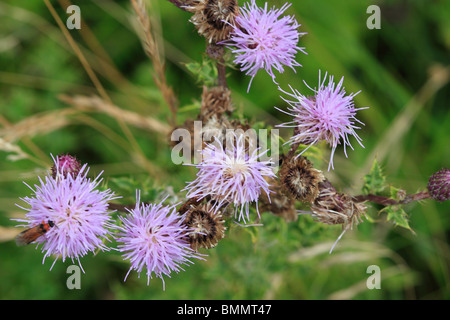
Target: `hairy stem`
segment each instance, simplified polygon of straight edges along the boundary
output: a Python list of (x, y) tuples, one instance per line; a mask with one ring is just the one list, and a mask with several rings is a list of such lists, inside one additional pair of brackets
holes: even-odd
[(218, 61), (217, 62), (218, 80), (218, 85), (226, 88), (228, 87), (227, 83), (226, 74), (226, 68), (225, 63), (223, 58), (222, 58)]

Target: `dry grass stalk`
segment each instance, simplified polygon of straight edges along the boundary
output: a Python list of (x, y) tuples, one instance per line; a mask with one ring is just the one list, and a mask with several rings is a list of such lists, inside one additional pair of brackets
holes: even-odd
[(160, 52), (157, 43), (153, 37), (150, 20), (145, 4), (143, 0), (130, 0), (133, 8), (137, 16), (140, 27), (138, 32), (141, 37), (143, 44), (144, 51), (151, 60), (156, 74), (153, 78), (163, 97), (167, 104), (172, 115), (170, 122), (171, 126), (176, 126), (176, 115), (178, 106), (178, 102), (172, 89), (167, 83), (165, 73), (165, 66), (160, 56)]
[(92, 97), (77, 95), (72, 97), (65, 95), (60, 95), (59, 97), (62, 101), (82, 110), (92, 110), (102, 112), (112, 117), (123, 121), (136, 127), (155, 132), (161, 133), (165, 135), (169, 134), (170, 130), (169, 126), (151, 117), (145, 117), (132, 111), (126, 110), (105, 101), (97, 96), (90, 96)]
[(7, 156), (7, 160), (15, 161), (23, 159), (28, 158), (28, 154), (23, 151), (20, 147), (14, 144), (5, 141), (4, 139), (0, 138), (0, 150), (9, 153), (13, 153)]
[(25, 137), (31, 137), (52, 132), (70, 124), (69, 116), (79, 112), (78, 110), (67, 108), (69, 109), (58, 110), (44, 113), (28, 117), (19, 122), (0, 129), (0, 137), (4, 139), (4, 141), (11, 143), (18, 141)]

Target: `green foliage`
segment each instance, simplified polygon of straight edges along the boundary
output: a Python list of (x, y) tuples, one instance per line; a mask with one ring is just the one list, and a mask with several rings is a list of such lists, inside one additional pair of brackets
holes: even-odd
[(404, 209), (400, 206), (388, 206), (381, 211), (387, 214), (387, 221), (391, 221), (395, 224), (394, 225), (402, 227), (409, 230), (414, 233), (414, 232), (409, 225), (408, 216)]
[(201, 62), (192, 62), (185, 65), (188, 70), (192, 73), (197, 80), (197, 83), (202, 84), (208, 86), (215, 86), (217, 79), (217, 69), (215, 65), (215, 62), (208, 58), (204, 58)]
[(364, 176), (364, 184), (362, 188), (363, 193), (367, 195), (370, 194), (381, 194), (386, 187), (386, 178), (383, 174), (381, 167), (376, 159), (374, 159), (372, 166), (368, 174)]
[[(406, 212), (401, 205), (391, 205), (393, 206), (388, 206), (381, 211), (387, 213), (387, 221), (392, 221), (396, 225), (404, 228), (409, 230), (414, 233), (409, 224), (409, 220), (408, 216)], [(405, 191), (395, 187), (390, 186), (390, 192), (391, 198), (400, 201), (404, 200), (405, 195)]]

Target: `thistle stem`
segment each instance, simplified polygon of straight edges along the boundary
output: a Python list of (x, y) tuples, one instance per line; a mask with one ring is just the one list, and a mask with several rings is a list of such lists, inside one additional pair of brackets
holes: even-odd
[(362, 195), (354, 196), (353, 199), (356, 202), (360, 202), (367, 201), (383, 205), (385, 206), (403, 204), (407, 204), (412, 202), (432, 198), (428, 191), (424, 191), (414, 194), (406, 195), (403, 200), (398, 200), (387, 197), (376, 195), (371, 194), (367, 195)]
[(222, 58), (218, 61), (217, 62), (218, 80), (218, 85), (223, 87), (228, 88), (226, 76), (226, 68), (225, 63), (223, 58)]

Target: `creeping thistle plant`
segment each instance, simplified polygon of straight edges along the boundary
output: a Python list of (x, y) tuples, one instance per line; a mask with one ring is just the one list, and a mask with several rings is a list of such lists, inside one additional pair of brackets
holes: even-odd
[[(354, 98), (360, 92), (348, 94), (345, 90), (344, 76), (337, 81), (325, 71), (317, 70), (318, 78), (317, 86), (306, 85), (306, 90), (279, 87), (276, 78), (287, 67), (295, 71), (306, 49), (301, 44), (302, 37), (306, 35), (296, 17), (287, 14), (291, 4), (286, 3), (279, 7), (270, 7), (267, 2), (260, 6), (253, 0), (240, 5), (237, 0), (169, 0), (180, 9), (189, 12), (192, 25), (205, 40), (205, 51), (209, 61), (200, 67), (187, 66), (204, 81), (200, 111), (196, 118), (180, 124), (175, 119), (177, 100), (172, 90), (167, 86), (150, 30), (150, 24), (143, 1), (130, 0), (143, 29), (145, 50), (155, 64), (156, 81), (174, 117), (169, 121), (173, 131), (183, 130), (191, 135), (182, 141), (168, 141), (168, 145), (183, 144), (188, 149), (187, 159), (193, 154), (199, 155), (198, 163), (191, 164), (198, 172), (181, 192), (185, 200), (169, 203), (171, 198), (160, 199), (154, 203), (142, 203), (138, 189), (135, 203), (124, 204), (116, 201), (121, 198), (108, 188), (100, 186), (100, 175), (94, 179), (87, 178), (89, 168), (70, 155), (55, 156), (51, 172), (32, 189), (34, 195), (21, 199), (28, 205), (22, 226), (31, 228), (42, 223), (51, 223), (53, 227), (35, 240), (41, 246), (45, 259), (51, 255), (79, 262), (88, 252), (107, 251), (113, 247), (113, 240), (117, 241), (116, 249), (130, 265), (126, 278), (131, 271), (145, 272), (148, 285), (152, 276), (163, 279), (204, 257), (203, 252), (217, 246), (230, 230), (226, 223), (230, 221), (244, 227), (264, 221), (264, 214), (271, 213), (291, 222), (309, 215), (318, 223), (342, 226), (342, 234), (363, 221), (370, 203), (382, 205), (389, 221), (411, 230), (406, 212), (402, 209), (402, 205), (423, 199), (450, 200), (450, 169), (440, 170), (430, 178), (425, 191), (409, 195), (400, 189), (390, 187), (390, 193), (386, 194), (386, 180), (377, 161), (364, 179), (363, 194), (351, 195), (337, 189), (326, 176), (336, 169), (332, 157), (343, 148), (344, 155), (355, 140), (363, 148), (361, 133), (357, 133), (363, 124), (357, 117), (362, 113), (371, 111), (366, 107), (357, 107)], [(249, 77), (248, 92), (253, 79), (263, 70), (272, 78), (275, 93), (289, 108), (274, 107), (290, 117), (290, 121), (276, 126), (291, 129), (291, 135), (285, 140), (286, 152), (268, 149), (259, 136), (250, 134), (253, 126), (235, 116), (231, 92), (227, 84), (227, 67), (235, 64), (244, 75)], [(308, 158), (309, 148), (323, 142), (331, 148), (326, 172)], [(196, 121), (200, 122), (201, 132), (196, 132)], [(201, 74), (209, 63), (208, 75)], [(200, 142), (194, 135), (200, 134)]]

